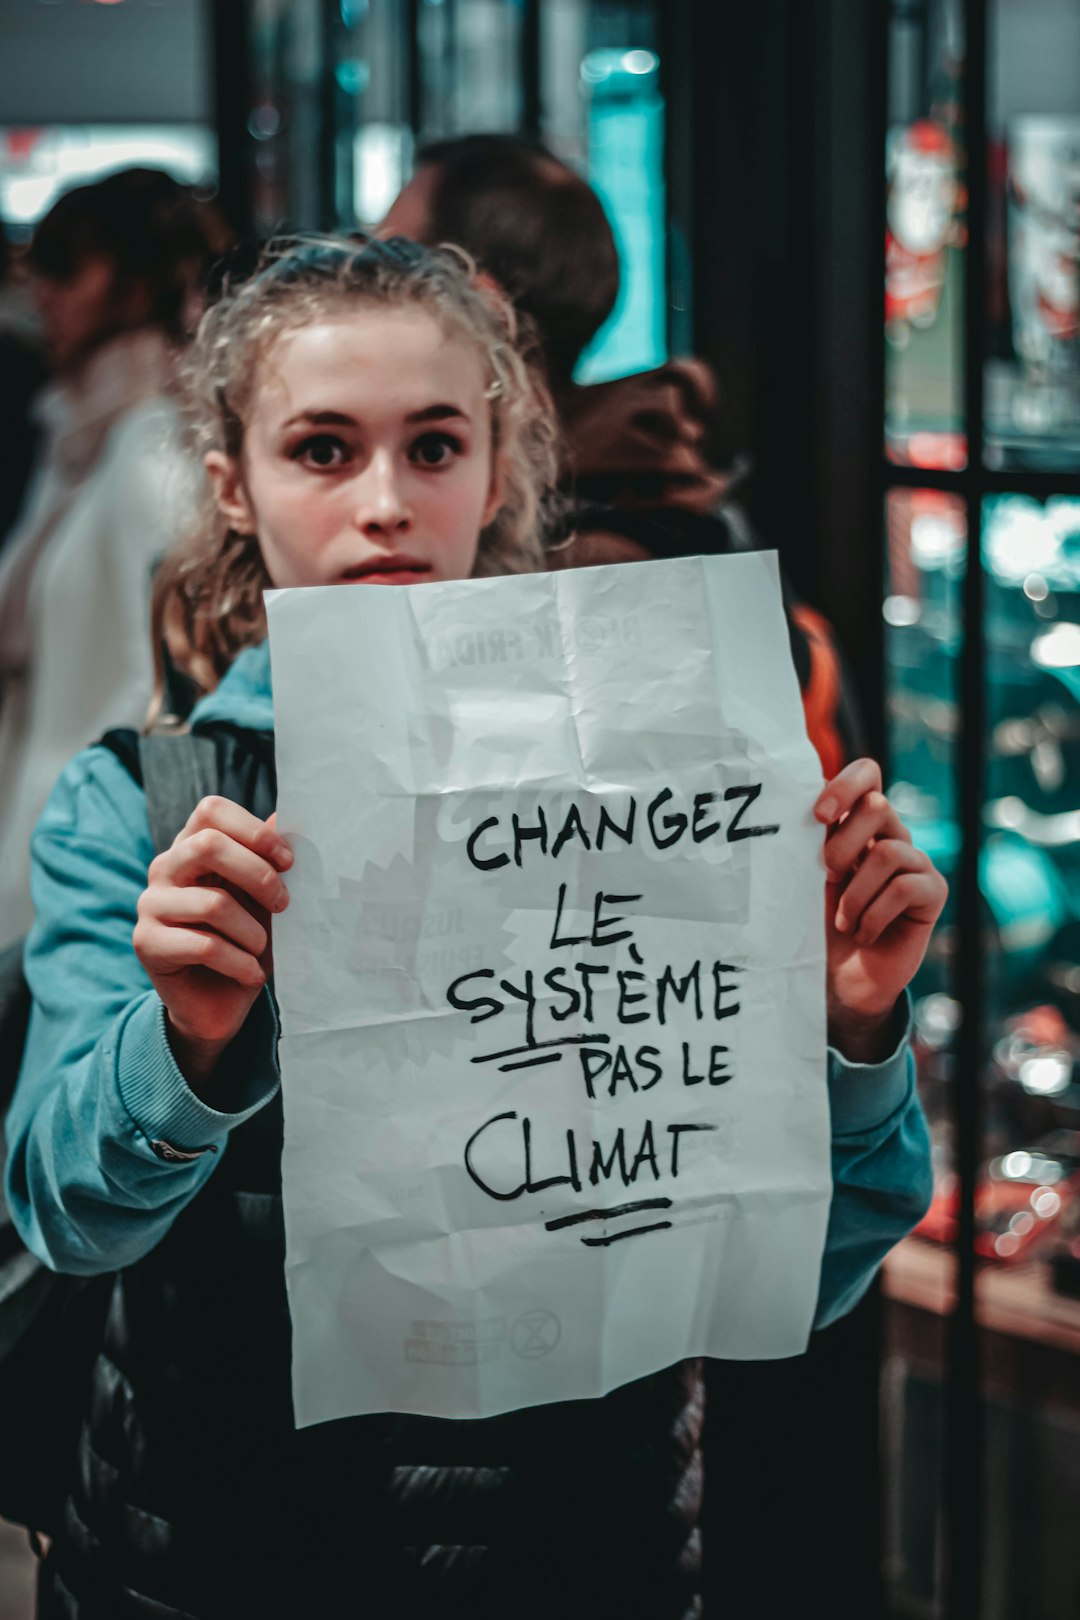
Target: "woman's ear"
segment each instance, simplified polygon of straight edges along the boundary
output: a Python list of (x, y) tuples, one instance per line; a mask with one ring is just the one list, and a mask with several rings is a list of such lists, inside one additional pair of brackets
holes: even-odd
[(243, 483), (239, 460), (221, 451), (208, 451), (203, 460), (218, 508), (232, 529), (239, 534), (254, 534), (256, 530), (254, 513)]
[(505, 502), (506, 491), (505, 468), (502, 457), (495, 457), (493, 464), (491, 483), (482, 514), (481, 529), (486, 529), (494, 519)]

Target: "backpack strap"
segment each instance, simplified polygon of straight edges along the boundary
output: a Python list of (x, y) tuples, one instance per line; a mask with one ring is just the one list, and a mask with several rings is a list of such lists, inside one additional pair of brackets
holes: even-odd
[(212, 738), (188, 732), (151, 734), (137, 739), (152, 840), (157, 854), (169, 848), (200, 800), (218, 791), (217, 752)]
[[(100, 741), (121, 760), (135, 780), (141, 779), (146, 795), (150, 828), (156, 853), (168, 849), (200, 799), (219, 790), (217, 752), (213, 738), (188, 733), (160, 734), (142, 737), (131, 731), (110, 731)], [(0, 952), (0, 1127), (14, 1093), (30, 1012), (30, 997), (23, 973), (24, 939), (20, 939)], [(0, 1258), (6, 1253), (13, 1230), (8, 1228), (6, 1208), (0, 1195)]]

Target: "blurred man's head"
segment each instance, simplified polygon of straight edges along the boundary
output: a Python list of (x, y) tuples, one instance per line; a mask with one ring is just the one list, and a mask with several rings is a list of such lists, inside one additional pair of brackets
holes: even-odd
[(193, 298), (208, 261), (225, 245), (210, 214), (187, 190), (162, 171), (133, 167), (63, 194), (36, 228), (27, 257), (52, 364), (61, 375), (78, 367), (95, 349), (121, 333), (148, 326), (161, 330), (169, 340), (179, 340), (191, 322)]
[(468, 135), (425, 147), (419, 155), (416, 173), (394, 203), (381, 228), (383, 234), (403, 234), (427, 244), (450, 242), (463, 247), (493, 276), (536, 325), (553, 387), (566, 387), (580, 354), (614, 309), (619, 287), (618, 256), (614, 236), (599, 200), (586, 182), (542, 147), (510, 135)]

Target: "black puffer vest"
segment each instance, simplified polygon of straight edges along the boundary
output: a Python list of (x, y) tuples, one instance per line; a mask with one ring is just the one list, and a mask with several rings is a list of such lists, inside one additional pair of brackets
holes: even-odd
[[(451, 1421), (387, 1415), (294, 1429), (290, 1392), (290, 1330), (285, 1291), (280, 1166), (283, 1114), (277, 1097), (232, 1134), (219, 1166), (152, 1254), (117, 1276), (59, 1533), (42, 1571), (40, 1616), (92, 1620), (226, 1620), (282, 1616), (504, 1617), (559, 1616), (561, 1620), (684, 1620), (699, 1612), (702, 1390), (700, 1364), (686, 1363), (595, 1400), (531, 1409), (484, 1421)], [(215, 728), (221, 792), (265, 817), (277, 799), (272, 738), (223, 725)], [(115, 749), (139, 776), (134, 738)]]

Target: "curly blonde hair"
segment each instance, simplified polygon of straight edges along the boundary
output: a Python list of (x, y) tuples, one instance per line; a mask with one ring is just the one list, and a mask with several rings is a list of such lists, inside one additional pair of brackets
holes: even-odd
[[(474, 575), (490, 575), (540, 569), (557, 471), (557, 431), (549, 397), (511, 304), (460, 249), (427, 249), (405, 239), (290, 238), (267, 245), (253, 274), (233, 285), (225, 278), (219, 298), (206, 310), (185, 360), (190, 446), (200, 458), (212, 449), (239, 457), (255, 391), (259, 364), (282, 334), (318, 318), (356, 307), (420, 307), (476, 345), (485, 365), (494, 450), (502, 476), (503, 499), (499, 511), (480, 536)], [(160, 566), (154, 593), (154, 641), (159, 663), (152, 717), (160, 712), (164, 687), (162, 647), (201, 692), (214, 688), (238, 653), (267, 634), (262, 593), (272, 585), (255, 536), (230, 529), (207, 485), (194, 529)]]

